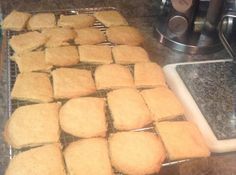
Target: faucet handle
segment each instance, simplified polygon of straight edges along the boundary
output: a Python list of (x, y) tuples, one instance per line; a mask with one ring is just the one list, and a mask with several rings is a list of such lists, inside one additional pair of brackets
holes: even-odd
[(231, 19), (236, 18), (236, 12), (229, 12), (224, 15), (222, 17), (219, 24), (219, 37), (223, 45), (229, 54), (231, 58), (234, 58), (232, 59), (236, 60), (236, 54), (232, 48), (230, 44), (230, 43), (225, 35), (224, 31), (223, 30), (224, 26), (223, 26), (225, 21), (228, 19), (229, 19), (233, 20)]

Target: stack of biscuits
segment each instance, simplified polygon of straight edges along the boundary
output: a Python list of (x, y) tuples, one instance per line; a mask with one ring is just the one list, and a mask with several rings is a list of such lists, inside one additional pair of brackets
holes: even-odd
[[(132, 175), (142, 175), (158, 173), (164, 161), (168, 161), (209, 156), (210, 153), (199, 130), (191, 121), (176, 121), (177, 117), (184, 115), (184, 110), (180, 102), (166, 84), (164, 74), (161, 67), (156, 63), (151, 61), (147, 52), (142, 46), (144, 39), (143, 35), (137, 28), (130, 26), (125, 18), (117, 10), (107, 10), (105, 11), (98, 11), (93, 14), (76, 14), (56, 16), (52, 13), (41, 13), (33, 14), (16, 11), (11, 12), (3, 21), (2, 26), (4, 30), (20, 31), (19, 35), (14, 35), (8, 42), (14, 52), (11, 58), (17, 64), (19, 71), (11, 92), (11, 99), (19, 101), (24, 101), (36, 103), (19, 107), (13, 112), (5, 126), (4, 136), (7, 143), (16, 149), (29, 148), (15, 155), (10, 162), (5, 175), (111, 175), (117, 172)], [(72, 136), (77, 139), (65, 146), (60, 141), (62, 132)], [(94, 71), (79, 66), (85, 64), (95, 67)], [(96, 27), (95, 23), (103, 24), (105, 31)], [(106, 92), (104, 96), (99, 98), (96, 94), (101, 91)], [(150, 126), (154, 127), (156, 132), (144, 129)], [(108, 120), (113, 122), (108, 128)]]

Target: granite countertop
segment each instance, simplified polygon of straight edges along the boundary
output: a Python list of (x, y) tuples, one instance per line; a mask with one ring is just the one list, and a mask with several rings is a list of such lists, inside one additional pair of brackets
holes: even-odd
[[(131, 24), (138, 27), (145, 35), (145, 40), (144, 47), (149, 53), (152, 60), (163, 66), (170, 63), (184, 62), (205, 60), (222, 59), (230, 58), (229, 57), (224, 49), (213, 54), (205, 55), (191, 55), (175, 52), (159, 44), (153, 36), (153, 28), (152, 26), (156, 19), (155, 17), (157, 14), (160, 1), (156, 0), (80, 0), (6, 0), (1, 0), (2, 11), (4, 15), (8, 13), (13, 9), (22, 10), (22, 11), (63, 9), (70, 8), (98, 7), (113, 6), (120, 10), (128, 19)], [(183, 163), (170, 166), (163, 167), (159, 174), (162, 175), (232, 175), (236, 174), (236, 153), (229, 153), (225, 154), (212, 155), (211, 157), (191, 160)], [(7, 82), (6, 61), (2, 60), (0, 63), (1, 64), (0, 75), (0, 116), (1, 118), (0, 127), (1, 132), (7, 117)], [(3, 143), (2, 133), (0, 136), (0, 165), (7, 165), (6, 154), (8, 150), (7, 146)], [(4, 170), (0, 167), (0, 175), (4, 174)]]

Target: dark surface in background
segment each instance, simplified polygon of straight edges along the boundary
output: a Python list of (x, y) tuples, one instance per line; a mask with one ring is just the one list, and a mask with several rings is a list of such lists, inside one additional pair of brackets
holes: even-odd
[[(126, 18), (127, 18), (131, 25), (137, 26), (145, 35), (145, 40), (144, 47), (149, 53), (152, 60), (162, 65), (186, 61), (194, 61), (214, 59), (225, 59), (229, 57), (224, 50), (210, 55), (197, 55), (193, 56), (173, 51), (159, 44), (153, 36), (153, 30), (152, 25), (155, 21), (155, 15), (159, 13), (158, 6), (161, 0), (1, 0), (2, 10), (4, 14), (8, 14), (11, 10), (15, 9), (23, 11), (54, 10), (53, 9), (79, 8), (92, 7), (98, 7), (111, 6), (115, 7), (122, 12)], [(162, 168), (160, 175), (236, 175), (236, 153), (231, 153), (227, 154), (213, 155), (208, 158), (196, 159), (183, 163)], [(3, 68), (0, 73), (0, 118), (1, 116), (0, 130), (2, 130), (7, 117), (7, 89), (6, 62), (4, 62)], [(0, 166), (8, 163), (6, 157), (8, 150), (7, 146), (2, 142), (2, 135), (0, 135)], [(0, 175), (4, 175), (4, 170), (0, 167)]]
[(1, 0), (2, 4), (3, 12), (4, 14), (9, 13), (12, 9), (23, 10), (21, 11), (43, 10), (59, 9), (72, 8), (78, 8), (99, 7), (112, 6), (122, 10), (124, 15), (128, 17), (151, 16), (155, 15), (159, 12), (156, 10), (159, 6), (160, 2), (159, 0)]

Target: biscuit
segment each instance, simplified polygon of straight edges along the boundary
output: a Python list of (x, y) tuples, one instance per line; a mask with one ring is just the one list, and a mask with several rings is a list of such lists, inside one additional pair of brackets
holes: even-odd
[(79, 51), (80, 59), (81, 62), (85, 62), (97, 64), (108, 64), (113, 62), (112, 57), (111, 48), (110, 46), (102, 45), (83, 45), (78, 47)]
[(13, 157), (11, 160), (5, 173), (5, 175), (27, 175), (31, 174), (38, 175), (53, 175), (51, 174), (60, 175), (66, 175), (63, 159), (59, 144), (51, 144), (47, 145), (31, 149), (27, 151), (22, 152)]
[(153, 115), (153, 120), (158, 121), (175, 119), (176, 117), (184, 114), (184, 110), (181, 103), (179, 101), (172, 91), (170, 90), (166, 87), (160, 87), (162, 86), (153, 89), (143, 90), (141, 93), (146, 103)]
[(52, 65), (47, 63), (46, 64), (45, 57), (45, 52), (43, 51), (35, 51), (33, 52), (29, 52), (18, 55), (15, 55), (14, 58), (18, 66), (20, 72), (24, 72), (41, 71), (49, 71), (52, 67)]
[(34, 15), (29, 19), (27, 26), (28, 29), (31, 30), (38, 30), (46, 28), (52, 28), (56, 26), (56, 19), (54, 14), (52, 13), (38, 13)]
[(46, 63), (51, 64), (55, 66), (69, 66), (77, 64), (79, 61), (79, 56), (77, 48), (74, 46), (66, 46), (62, 47), (58, 47), (50, 48), (46, 48), (46, 53), (45, 60), (46, 58)]
[(142, 62), (150, 62), (149, 57), (146, 51), (141, 47), (135, 46), (121, 45), (117, 45), (112, 48), (112, 53), (114, 57), (115, 62), (118, 64), (130, 64)]
[(112, 169), (109, 158), (108, 153), (108, 147), (107, 142), (105, 139), (101, 138), (94, 138), (90, 139), (82, 139), (78, 141), (74, 142), (73, 142), (65, 149), (64, 154), (65, 160), (67, 167), (68, 172), (69, 174), (78, 175), (113, 175)]
[(85, 29), (81, 29), (75, 30), (77, 34), (76, 38), (75, 39), (75, 43), (78, 44), (83, 45), (87, 45), (98, 44), (103, 42), (107, 40), (106, 39), (104, 33), (98, 29), (94, 28), (83, 28)]
[(95, 77), (96, 87), (98, 90), (105, 89), (115, 89), (129, 87), (134, 87), (133, 77), (132, 77), (131, 73), (128, 68), (117, 64), (110, 64), (106, 65), (102, 65), (96, 68), (95, 73)]
[(15, 52), (19, 54), (26, 52), (28, 52), (36, 49), (45, 44), (47, 39), (46, 38), (43, 34), (36, 31), (32, 32), (29, 32), (17, 35), (12, 36), (12, 37), (9, 42), (10, 45)]
[(164, 122), (156, 123), (156, 129), (160, 136), (164, 144), (168, 154), (170, 160), (174, 160), (190, 158), (201, 157), (206, 157), (210, 155), (210, 151), (206, 145), (204, 140), (201, 134), (198, 129), (193, 123), (185, 121), (180, 121), (176, 122)]
[(75, 33), (72, 29), (66, 28), (49, 28), (47, 29), (42, 30), (42, 34), (44, 34), (48, 39), (45, 45), (47, 47), (57, 47), (67, 45), (69, 45), (68, 41), (73, 40), (76, 34)]
[(105, 103), (104, 99), (100, 98), (90, 97), (81, 97), (83, 98), (78, 98), (72, 99), (66, 102), (62, 107), (59, 114), (60, 118), (60, 124), (63, 130), (68, 133), (82, 138), (99, 137), (99, 136), (104, 137), (105, 137), (107, 129), (105, 113)]
[(60, 105), (59, 103), (47, 103), (43, 104), (39, 104), (23, 106), (16, 109), (12, 114), (6, 125), (4, 133), (7, 143), (15, 148), (29, 147), (41, 145), (48, 143), (58, 142), (60, 137), (59, 122), (59, 118), (58, 116)]
[(148, 63), (139, 63), (135, 64), (134, 69), (134, 78), (135, 86), (138, 88), (151, 88), (159, 86), (167, 86), (165, 82), (165, 78), (164, 73), (162, 69), (159, 65), (155, 63), (150, 62)]
[(142, 35), (139, 30), (133, 27), (127, 26), (115, 26), (107, 29), (106, 33), (108, 41), (109, 41), (115, 44), (131, 45), (135, 46), (140, 45), (143, 43), (144, 39)]
[(23, 30), (26, 24), (26, 23), (30, 17), (31, 15), (31, 14), (23, 12), (18, 12), (20, 11), (13, 10), (12, 12), (5, 17), (2, 23), (2, 27), (4, 30), (8, 30), (19, 31)]
[(158, 173), (161, 167), (161, 165), (164, 160), (166, 156), (165, 151), (160, 138), (153, 133), (149, 132), (119, 132), (114, 134), (109, 137), (109, 149), (112, 166), (120, 172), (125, 174), (136, 175), (141, 175)]
[(111, 11), (100, 11), (95, 13), (94, 15), (98, 21), (99, 21), (105, 25), (107, 27), (113, 26), (128, 25), (128, 23), (124, 17), (118, 12), (113, 10), (109, 10)]
[(91, 16), (92, 15), (83, 14), (79, 14), (77, 15), (60, 15), (60, 19), (58, 21), (58, 26), (70, 28), (73, 28), (78, 29), (90, 27), (94, 24), (95, 20), (95, 17)]
[(60, 68), (53, 71), (52, 70), (53, 84), (54, 94), (54, 98), (59, 99), (69, 98), (73, 98), (77, 97), (84, 96), (94, 93), (96, 89), (92, 76), (91, 72), (87, 70), (78, 69), (70, 68)]
[(26, 73), (21, 73), (17, 75), (16, 80), (11, 93), (11, 98), (21, 100), (23, 100), (35, 102), (50, 102), (53, 100), (52, 96), (53, 98), (52, 86), (49, 79), (49, 75), (45, 73), (41, 73), (25, 72)]
[(134, 129), (141, 128), (148, 124), (152, 122), (152, 119), (151, 114), (142, 97), (136, 89), (126, 88), (124, 89), (119, 89), (108, 93), (107, 97), (108, 101), (108, 105), (112, 114), (113, 122), (114, 127), (119, 130), (129, 130)]

